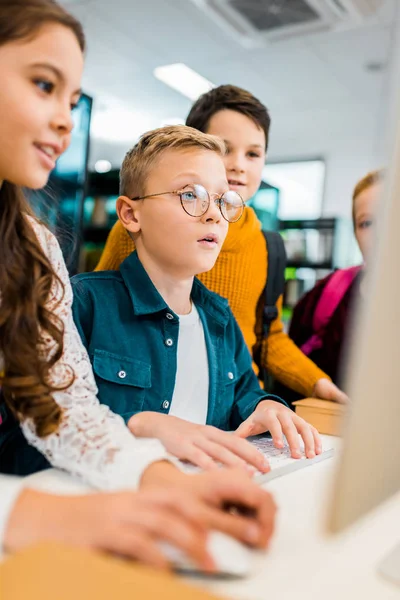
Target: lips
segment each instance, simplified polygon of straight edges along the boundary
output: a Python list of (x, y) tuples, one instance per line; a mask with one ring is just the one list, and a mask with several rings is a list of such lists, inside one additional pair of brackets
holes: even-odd
[(200, 242), (205, 242), (218, 244), (218, 237), (216, 234), (212, 233), (210, 234), (208, 234), (202, 238), (197, 241)]
[(244, 182), (238, 180), (232, 179), (228, 179), (228, 183), (230, 187), (242, 187), (246, 185)]
[(54, 161), (60, 156), (62, 152), (62, 148), (59, 144), (47, 143), (35, 142), (34, 144), (36, 148), (37, 148), (52, 160)]
[(54, 144), (35, 142), (34, 145), (38, 154), (41, 163), (44, 168), (49, 171), (53, 170), (55, 167), (57, 158), (61, 155), (62, 151), (62, 147), (58, 144)]
[(197, 242), (200, 246), (201, 247), (206, 250), (214, 250), (218, 248), (219, 237), (215, 234), (213, 233), (209, 233), (211, 234), (207, 234), (203, 237), (197, 240)]

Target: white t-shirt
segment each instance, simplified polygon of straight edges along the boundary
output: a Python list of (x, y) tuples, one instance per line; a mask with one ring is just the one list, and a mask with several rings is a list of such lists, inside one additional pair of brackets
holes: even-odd
[(209, 379), (208, 359), (203, 327), (199, 314), (193, 303), (191, 313), (184, 315), (179, 315), (179, 331), (177, 351), (177, 369), (174, 390), (169, 414), (197, 424), (206, 424), (208, 405)]

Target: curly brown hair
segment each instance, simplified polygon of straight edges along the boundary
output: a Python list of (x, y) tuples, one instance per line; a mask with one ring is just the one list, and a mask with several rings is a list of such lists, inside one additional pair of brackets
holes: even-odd
[[(3, 371), (0, 383), (5, 402), (19, 420), (32, 419), (38, 436), (44, 437), (58, 430), (62, 417), (62, 410), (52, 397), (52, 392), (65, 389), (71, 385), (74, 375), (62, 385), (57, 387), (51, 384), (49, 374), (52, 367), (63, 354), (63, 323), (49, 308), (49, 301), (56, 288), (60, 290), (58, 297), (62, 299), (64, 292), (63, 285), (42, 248), (29, 222), (28, 215), (34, 216), (21, 190), (10, 181), (4, 180), (0, 188), (0, 356), (3, 360)], [(43, 25), (50, 23), (61, 24), (73, 31), (83, 53), (85, 46), (84, 34), (80, 23), (55, 2), (48, 0), (0, 0), (0, 46), (16, 40), (33, 38)], [(51, 356), (45, 351), (50, 341), (52, 349)]]

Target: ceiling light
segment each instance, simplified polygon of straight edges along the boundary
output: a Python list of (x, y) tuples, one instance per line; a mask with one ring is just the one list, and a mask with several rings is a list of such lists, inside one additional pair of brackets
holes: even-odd
[(96, 172), (99, 173), (106, 173), (110, 171), (112, 167), (110, 161), (103, 159), (99, 159), (101, 160), (97, 160), (94, 167)]
[(176, 63), (170, 65), (162, 66), (155, 68), (153, 73), (156, 78), (187, 97), (193, 101), (197, 99), (202, 94), (207, 92), (216, 86), (186, 65), (182, 63)]

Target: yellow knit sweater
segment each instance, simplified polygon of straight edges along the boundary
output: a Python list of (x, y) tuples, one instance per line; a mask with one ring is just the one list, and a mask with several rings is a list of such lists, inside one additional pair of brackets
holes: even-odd
[[(255, 344), (257, 333), (262, 332), (262, 313), (257, 308), (258, 302), (266, 284), (268, 259), (266, 245), (259, 221), (251, 208), (246, 207), (243, 216), (238, 222), (230, 224), (228, 234), (220, 254), (213, 269), (197, 277), (211, 290), (228, 299), (232, 311), (241, 329), (250, 352)], [(263, 342), (262, 357), (266, 357), (266, 368), (281, 383), (305, 396), (311, 396), (316, 381), (323, 377), (330, 378), (301, 352), (284, 331), (281, 319), (282, 305), (282, 296), (277, 301), (279, 316), (272, 324), (269, 337)], [(96, 270), (117, 270), (122, 262), (135, 248), (133, 241), (118, 220), (110, 233), (104, 251)]]

